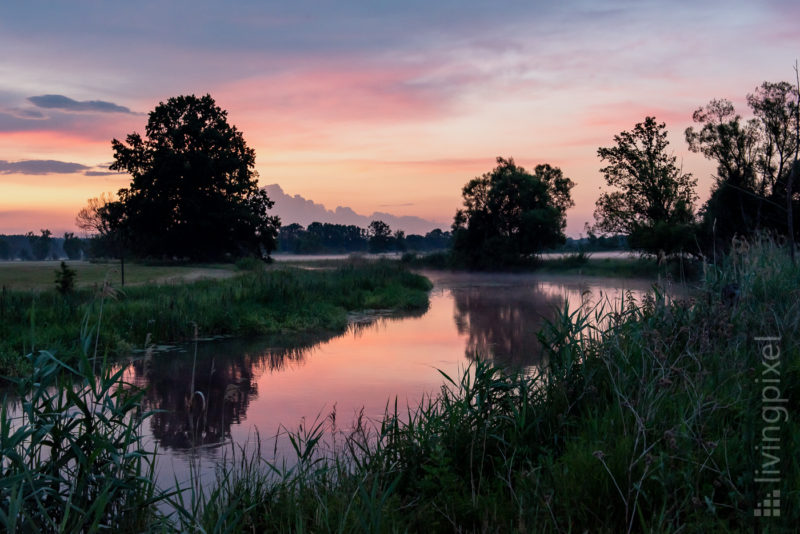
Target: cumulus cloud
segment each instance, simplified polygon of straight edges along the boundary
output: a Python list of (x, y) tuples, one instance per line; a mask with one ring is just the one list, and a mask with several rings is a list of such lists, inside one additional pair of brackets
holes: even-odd
[(82, 173), (87, 171), (91, 168), (82, 164), (52, 160), (25, 160), (13, 162), (0, 160), (0, 174), (16, 174), (35, 175), (58, 174), (69, 174)]
[(279, 216), (285, 225), (296, 222), (306, 227), (313, 222), (318, 222), (359, 226), (365, 229), (372, 220), (381, 220), (387, 223), (393, 230), (400, 229), (407, 233), (424, 234), (436, 228), (442, 228), (442, 224), (415, 216), (402, 216), (381, 212), (375, 212), (370, 215), (363, 215), (356, 212), (350, 207), (339, 206), (334, 210), (327, 209), (324, 205), (315, 202), (300, 195), (290, 195), (284, 192), (279, 184), (271, 184), (264, 188), (269, 196), (275, 203), (272, 213)]
[(120, 113), (135, 114), (129, 108), (110, 102), (98, 100), (82, 101), (78, 101), (62, 95), (56, 94), (48, 94), (44, 95), (28, 97), (28, 101), (40, 108), (51, 109), (55, 109), (65, 111), (82, 112)]

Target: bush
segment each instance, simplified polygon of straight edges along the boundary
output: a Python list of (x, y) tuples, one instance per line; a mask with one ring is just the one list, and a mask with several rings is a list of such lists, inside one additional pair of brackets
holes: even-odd
[(75, 287), (75, 279), (77, 275), (76, 271), (68, 267), (64, 261), (61, 261), (59, 270), (55, 271), (55, 283), (56, 289), (60, 294), (65, 295), (73, 292)]

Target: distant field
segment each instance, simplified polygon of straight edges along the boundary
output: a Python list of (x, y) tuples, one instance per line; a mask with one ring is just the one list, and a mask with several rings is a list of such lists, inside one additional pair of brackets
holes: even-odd
[[(196, 266), (154, 266), (131, 263), (125, 263), (125, 285), (134, 285), (152, 282), (160, 283), (183, 280), (194, 280), (206, 278), (228, 278), (236, 273), (235, 266), (228, 264), (215, 264)], [(37, 261), (27, 262), (14, 261), (10, 262), (0, 262), (0, 287), (4, 286), (10, 289), (25, 289), (42, 290), (54, 288), (55, 271), (60, 268), (60, 261)], [(91, 263), (83, 261), (66, 261), (67, 265), (77, 271), (76, 283), (79, 288), (101, 283), (106, 277), (118, 286), (120, 282), (120, 270), (118, 262), (100, 263)]]

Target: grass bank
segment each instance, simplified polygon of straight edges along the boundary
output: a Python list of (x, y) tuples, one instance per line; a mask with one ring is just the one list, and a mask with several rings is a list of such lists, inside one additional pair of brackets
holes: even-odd
[[(591, 253), (578, 253), (559, 255), (543, 255), (524, 263), (506, 267), (503, 271), (514, 272), (539, 272), (551, 274), (624, 278), (642, 278), (655, 279), (659, 277), (667, 277), (674, 280), (699, 281), (702, 277), (702, 264), (696, 260), (686, 259), (673, 259), (659, 263), (656, 259), (648, 257), (593, 257)], [(465, 267), (455, 263), (451, 255), (445, 252), (440, 252), (425, 255), (405, 254), (401, 261), (413, 267), (435, 269), (461, 270)]]
[(368, 309), (390, 309), (405, 310), (425, 308), (429, 281), (394, 263), (382, 261), (359, 264), (345, 264), (336, 269), (315, 271), (287, 268), (257, 269), (229, 279), (150, 285), (126, 286), (123, 290), (104, 285), (97, 288), (79, 288), (73, 294), (62, 295), (53, 290), (36, 292), (7, 290), (0, 293), (0, 374), (18, 375), (29, 371), (29, 363), (21, 355), (44, 348), (68, 359), (81, 352), (80, 339), (102, 315), (98, 353), (119, 353), (145, 344), (146, 340), (158, 344), (193, 339), (196, 326), (200, 336), (225, 335), (253, 335), (309, 331), (339, 332), (347, 326), (347, 312)]
[[(441, 392), (408, 412), (393, 406), (377, 424), (363, 423), (340, 439), (337, 446), (324, 446), (328, 420), (303, 427), (291, 437), (298, 464), (283, 469), (240, 451), (237, 461), (226, 465), (197, 519), (207, 530), (221, 524), (241, 531), (308, 532), (739, 532), (743, 531), (792, 532), (800, 520), (800, 465), (794, 455), (800, 445), (800, 270), (791, 264), (785, 252), (766, 240), (730, 255), (720, 268), (709, 268), (703, 291), (696, 299), (671, 303), (657, 295), (636, 306), (591, 312), (603, 316), (590, 319), (581, 311), (566, 312), (541, 334), (549, 354), (549, 364), (534, 375), (512, 374), (486, 363), (477, 363), (461, 377), (445, 377)], [(779, 516), (761, 505), (774, 490), (780, 491)]]

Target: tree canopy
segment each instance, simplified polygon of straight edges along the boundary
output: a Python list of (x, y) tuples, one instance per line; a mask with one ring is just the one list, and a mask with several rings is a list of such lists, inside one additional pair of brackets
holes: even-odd
[(563, 232), (566, 225), (566, 210), (573, 205), (570, 193), (573, 183), (559, 168), (544, 164), (537, 165), (532, 174), (516, 164), (513, 159), (498, 157), (495, 169), (469, 181), (462, 190), (464, 207), (458, 210), (454, 218), (453, 229), (453, 250), (457, 261), (472, 267), (500, 267), (525, 261), (532, 255), (562, 243), (566, 240)]
[(693, 209), (696, 181), (690, 173), (683, 173), (676, 163), (677, 158), (667, 150), (669, 145), (665, 123), (658, 123), (654, 117), (646, 117), (644, 122), (636, 124), (632, 131), (624, 131), (613, 137), (615, 146), (598, 148), (598, 155), (607, 165), (601, 169), (607, 184), (615, 189), (602, 194), (596, 202), (595, 229), (604, 233), (622, 233), (628, 235), (630, 248), (649, 252), (670, 254), (691, 248), (693, 244), (691, 228), (694, 218)]
[(684, 134), (691, 150), (717, 162), (717, 181), (702, 211), (702, 221), (705, 231), (722, 244), (729, 243), (732, 235), (745, 235), (761, 230), (770, 230), (785, 234), (789, 225), (797, 235), (799, 222), (794, 216), (791, 225), (787, 222), (787, 207), (792, 206), (796, 214), (798, 201), (797, 187), (789, 188), (793, 167), (800, 149), (798, 90), (788, 82), (765, 82), (746, 98), (753, 116), (750, 120), (743, 120), (729, 100), (714, 100), (694, 112), (693, 119), (699, 129), (688, 127)]
[(279, 218), (268, 215), (273, 203), (258, 185), (254, 152), (245, 142), (242, 133), (228, 123), (226, 112), (217, 106), (210, 95), (200, 96), (177, 96), (159, 104), (149, 115), (145, 138), (136, 132), (128, 135), (125, 141), (113, 139), (114, 161), (110, 169), (129, 173), (132, 177), (130, 187), (119, 190), (118, 210), (111, 203), (104, 205), (99, 212), (102, 228), (117, 233), (133, 253), (140, 256), (206, 259), (246, 255), (267, 256), (275, 247)]

